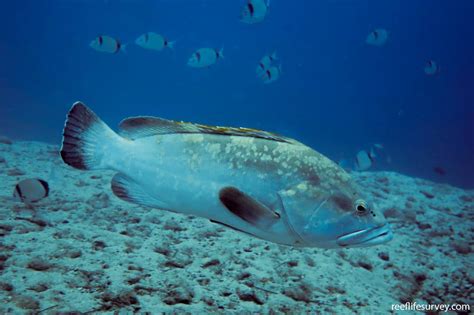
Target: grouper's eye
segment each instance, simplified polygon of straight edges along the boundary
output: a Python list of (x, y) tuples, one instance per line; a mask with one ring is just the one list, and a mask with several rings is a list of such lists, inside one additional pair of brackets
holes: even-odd
[(355, 208), (356, 214), (360, 215), (364, 215), (368, 213), (369, 211), (369, 209), (367, 203), (363, 200), (360, 199), (355, 202)]

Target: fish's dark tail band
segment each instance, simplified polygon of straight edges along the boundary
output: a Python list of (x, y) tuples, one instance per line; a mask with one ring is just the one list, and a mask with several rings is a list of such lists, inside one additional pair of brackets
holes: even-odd
[(102, 169), (107, 168), (106, 164), (107, 160), (106, 154), (110, 148), (110, 142), (119, 137), (116, 133), (109, 128), (96, 114), (81, 102), (75, 102), (68, 113), (63, 132), (63, 138), (60, 153), (62, 160), (67, 164), (75, 168), (83, 170)]

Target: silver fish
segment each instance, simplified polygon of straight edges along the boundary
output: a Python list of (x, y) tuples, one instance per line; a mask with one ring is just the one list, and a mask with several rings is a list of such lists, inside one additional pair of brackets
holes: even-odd
[(119, 52), (120, 51), (124, 52), (125, 51), (125, 47), (126, 45), (121, 44), (120, 41), (112, 37), (105, 35), (100, 35), (90, 42), (89, 46), (95, 50), (101, 52), (114, 54)]
[(26, 179), (21, 181), (16, 185), (14, 189), (13, 196), (14, 200), (23, 202), (29, 204), (37, 202), (45, 198), (49, 195), (49, 185), (45, 180), (39, 179), (34, 178), (32, 179)]
[(219, 50), (212, 48), (200, 48), (192, 54), (188, 61), (187, 65), (194, 68), (201, 68), (208, 67), (214, 64), (219, 60), (224, 59), (223, 51), (223, 47)]
[(163, 50), (164, 47), (173, 49), (174, 47), (175, 42), (171, 41), (159, 34), (152, 32), (147, 32), (138, 37), (135, 42), (137, 45), (145, 49), (159, 51)]
[(260, 61), (256, 69), (257, 76), (259, 76), (268, 69), (270, 68), (273, 63), (277, 60), (278, 60), (276, 53), (277, 52), (273, 52), (273, 53), (263, 56)]
[(369, 152), (365, 150), (361, 150), (356, 154), (355, 161), (355, 169), (359, 171), (363, 171), (367, 170), (371, 168), (374, 162), (376, 155), (375, 157), (375, 152), (372, 150)]
[(266, 0), (247, 0), (245, 4), (242, 8), (240, 14), (240, 21), (244, 23), (251, 24), (259, 23), (263, 21), (267, 13), (270, 4), (270, 0), (264, 1)]
[(426, 62), (424, 69), (425, 74), (430, 75), (436, 75), (440, 73), (440, 68), (438, 64), (434, 61), (432, 60), (430, 60)]
[(383, 215), (360, 196), (349, 175), (335, 163), (319, 153), (295, 140), (268, 132), (248, 128), (214, 127), (144, 116), (128, 118), (121, 122), (119, 135), (112, 130), (84, 104), (77, 101), (69, 111), (63, 133), (61, 156), (65, 163), (75, 168), (84, 170), (109, 169), (117, 172), (112, 181), (112, 190), (118, 198), (140, 205), (208, 218), (214, 222), (268, 241), (292, 246), (333, 248), (370, 246), (387, 242), (392, 239), (392, 232)]
[(263, 83), (268, 84), (276, 81), (280, 78), (282, 71), (282, 69), (281, 64), (277, 66), (272, 66), (262, 73), (260, 77), (263, 82)]
[(369, 33), (366, 39), (366, 43), (373, 46), (382, 46), (386, 43), (388, 39), (389, 33), (386, 29), (378, 28), (380, 29), (376, 29)]

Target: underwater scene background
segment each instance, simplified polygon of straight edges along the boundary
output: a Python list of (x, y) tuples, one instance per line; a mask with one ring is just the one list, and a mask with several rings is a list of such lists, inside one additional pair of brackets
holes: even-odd
[[(21, 0), (0, 2), (0, 210), (0, 314), (73, 314), (96, 313), (205, 314), (395, 314), (429, 313), (470, 314), (474, 302), (474, 26), (474, 2), (433, 0), (398, 1), (334, 0), (315, 1), (211, 0), (53, 0), (43, 1)], [(126, 116), (153, 116), (208, 125), (256, 128), (291, 137), (320, 152), (345, 169), (376, 213), (381, 213), (393, 232), (393, 240), (372, 247), (328, 249), (279, 245), (232, 229), (238, 228), (196, 216), (164, 211), (125, 199), (110, 186), (116, 172), (109, 170), (79, 171), (60, 154), (66, 116), (76, 100), (87, 105), (114, 130)], [(138, 38), (150, 32), (162, 34), (164, 47), (155, 50), (140, 44)], [(272, 55), (270, 67), (259, 73), (260, 63)], [(214, 58), (211, 65), (200, 67), (197, 63)], [(201, 48), (212, 48), (210, 57)]]
[[(391, 163), (384, 157), (377, 160), (374, 169), (390, 170), (469, 188), (474, 187), (473, 66), (474, 55), (472, 18), (474, 10), (472, 1), (357, 1), (345, 0), (287, 3), (276, 0), (271, 3), (265, 20), (255, 24), (244, 24), (239, 19), (242, 1), (95, 1), (2, 1), (0, 43), (2, 52), (1, 65), (0, 131), (10, 137), (59, 143), (65, 113), (74, 101), (80, 100), (90, 106), (112, 126), (127, 116), (148, 115), (213, 125), (250, 127), (272, 131), (296, 138), (336, 161), (353, 158), (359, 149), (367, 149), (374, 143), (382, 143)], [(261, 57), (275, 51), (282, 69), (281, 79), (266, 86), (256, 78), (255, 69)], [(193, 69), (185, 63), (193, 52), (202, 47), (224, 48), (224, 60), (207, 69)], [(176, 42), (174, 49), (159, 52), (143, 49), (133, 43), (141, 34), (154, 31)], [(125, 53), (111, 55), (97, 52), (88, 46), (97, 35), (109, 35), (128, 45)], [(388, 29), (389, 37), (385, 45), (378, 47), (368, 45), (365, 41), (368, 34), (376, 28)], [(440, 68), (439, 76), (427, 76), (423, 70), (428, 59), (436, 61)], [(444, 177), (433, 171), (434, 166), (445, 169)]]

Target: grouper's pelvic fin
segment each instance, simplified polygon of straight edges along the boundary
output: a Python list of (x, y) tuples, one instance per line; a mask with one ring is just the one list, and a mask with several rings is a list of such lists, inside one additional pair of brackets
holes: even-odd
[(75, 168), (83, 170), (104, 169), (109, 168), (107, 164), (107, 154), (114, 149), (119, 149), (121, 143), (124, 139), (119, 136), (112, 130), (91, 110), (81, 102), (76, 102), (69, 111), (67, 117), (63, 132), (63, 139), (60, 154), (65, 163)]
[(123, 200), (132, 203), (144, 206), (172, 211), (167, 204), (153, 197), (149, 194), (139, 185), (130, 178), (124, 174), (118, 173), (113, 178), (111, 183), (111, 187), (114, 195)]

